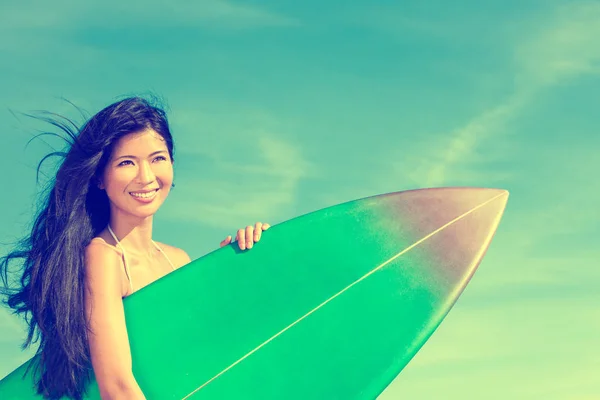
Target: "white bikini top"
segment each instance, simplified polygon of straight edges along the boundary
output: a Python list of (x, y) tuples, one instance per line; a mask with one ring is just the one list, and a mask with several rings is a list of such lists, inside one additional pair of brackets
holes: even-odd
[[(130, 285), (130, 292), (133, 293), (133, 284), (130, 272), (125, 257), (126, 257), (125, 250), (116, 236), (108, 224), (108, 230), (110, 234), (111, 234), (117, 245), (121, 250), (123, 254), (123, 262), (125, 267), (125, 271)], [(163, 250), (153, 241), (152, 242), (154, 245), (165, 257), (171, 266), (174, 271), (175, 267), (169, 258)]]

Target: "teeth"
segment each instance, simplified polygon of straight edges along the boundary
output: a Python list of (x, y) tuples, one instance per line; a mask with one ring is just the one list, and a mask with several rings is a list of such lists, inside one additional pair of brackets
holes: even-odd
[(157, 191), (151, 191), (153, 192), (143, 193), (139, 193), (131, 192), (130, 194), (135, 197), (144, 198), (149, 198), (153, 196), (156, 192)]

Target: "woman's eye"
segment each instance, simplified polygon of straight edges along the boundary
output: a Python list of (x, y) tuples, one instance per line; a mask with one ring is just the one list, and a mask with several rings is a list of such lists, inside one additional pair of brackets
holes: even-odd
[(129, 164), (127, 163), (131, 164), (133, 163), (129, 160), (125, 160), (118, 164), (118, 166), (123, 166)]
[(166, 157), (162, 156), (159, 156), (155, 158), (155, 162), (157, 160), (162, 161), (166, 161)]

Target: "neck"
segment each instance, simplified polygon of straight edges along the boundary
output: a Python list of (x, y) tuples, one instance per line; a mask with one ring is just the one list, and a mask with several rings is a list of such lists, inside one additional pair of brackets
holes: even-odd
[(119, 217), (111, 217), (109, 225), (119, 241), (128, 253), (153, 256), (157, 250), (152, 241), (152, 216), (138, 221), (133, 221), (127, 218)]

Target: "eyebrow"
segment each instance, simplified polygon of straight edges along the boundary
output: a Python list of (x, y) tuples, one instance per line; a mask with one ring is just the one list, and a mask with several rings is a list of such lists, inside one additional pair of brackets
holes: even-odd
[[(114, 159), (115, 161), (124, 158), (130, 158), (137, 159), (137, 157), (132, 155), (123, 155)], [(167, 151), (163, 150), (158, 150), (160, 151), (156, 151), (148, 155), (148, 157), (150, 157), (163, 153), (167, 153)]]

